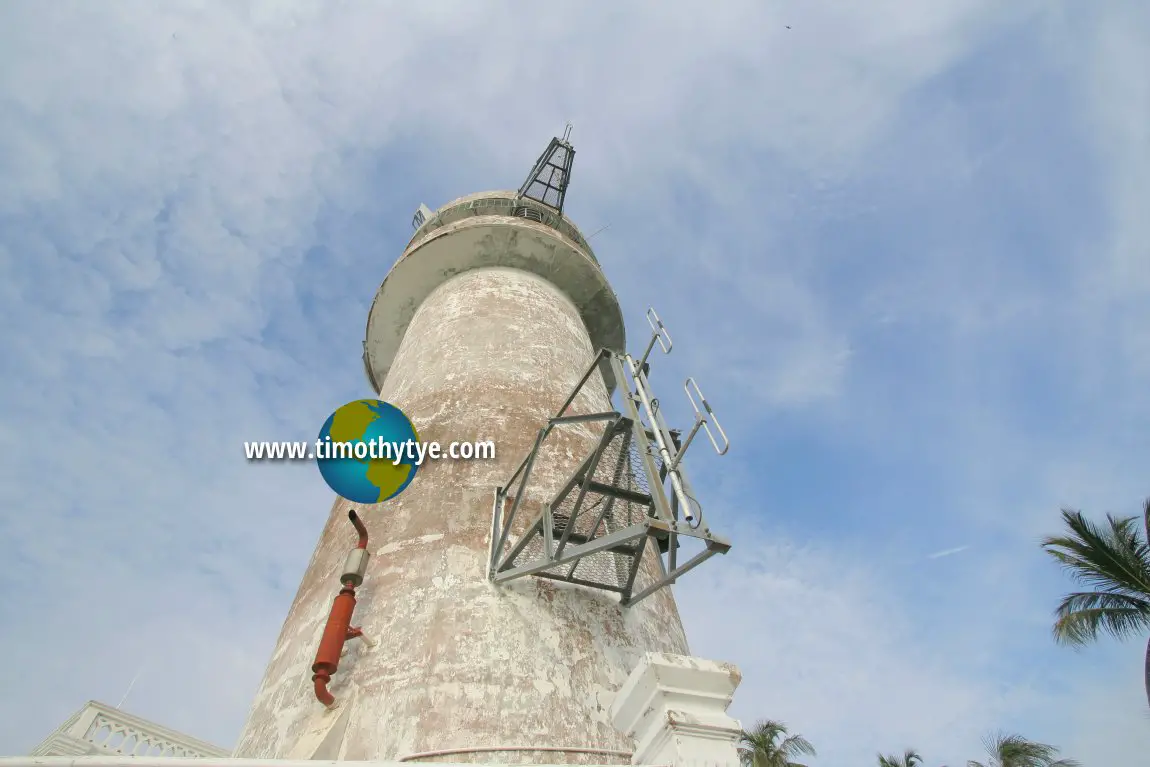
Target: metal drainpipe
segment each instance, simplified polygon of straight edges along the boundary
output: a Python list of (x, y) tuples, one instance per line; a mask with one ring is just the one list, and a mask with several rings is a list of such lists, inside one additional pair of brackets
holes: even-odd
[(343, 587), (335, 598), (312, 668), (315, 697), (325, 706), (331, 708), (335, 703), (335, 698), (327, 688), (332, 676), (338, 669), (340, 657), (346, 640), (358, 637), (363, 638), (362, 629), (350, 625), (356, 602), (354, 589), (362, 583), (370, 555), (367, 550), (368, 532), (354, 510), (350, 510), (348, 515), (359, 536), (357, 547), (350, 552), (340, 577)]
[(507, 752), (536, 752), (589, 754), (620, 757), (629, 760), (633, 757), (633, 752), (589, 747), (574, 747), (515, 745), (504, 745), (446, 749), (414, 753), (400, 757), (397, 761), (402, 763), (431, 757), (480, 753)]

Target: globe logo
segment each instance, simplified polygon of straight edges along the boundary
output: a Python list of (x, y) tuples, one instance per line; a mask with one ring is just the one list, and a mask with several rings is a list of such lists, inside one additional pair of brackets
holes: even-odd
[(338, 495), (353, 503), (372, 504), (383, 502), (393, 498), (406, 489), (416, 475), (415, 451), (403, 447), (411, 442), (418, 442), (418, 436), (411, 422), (403, 412), (391, 404), (378, 400), (367, 399), (350, 402), (337, 409), (324, 423), (319, 433), (316, 455), (318, 468), (327, 485)]

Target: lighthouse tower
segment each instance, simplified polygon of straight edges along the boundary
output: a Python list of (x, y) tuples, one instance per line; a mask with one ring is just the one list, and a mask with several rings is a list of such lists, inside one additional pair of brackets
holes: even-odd
[(696, 564), (730, 546), (709, 531), (678, 460), (696, 433), (707, 433), (722, 453), (725, 439), (699, 392), (696, 427), (685, 437), (664, 425), (646, 377), (655, 343), (668, 352), (671, 340), (653, 312), (651, 341), (639, 359), (627, 356), (621, 307), (587, 240), (562, 212), (575, 152), (566, 137), (553, 139), (520, 190), (481, 193), (460, 198), (433, 212), (422, 204), (414, 217), (415, 234), (378, 289), (368, 317), (363, 360), (373, 391), (408, 414), (424, 442), (494, 442), (495, 457), (425, 462), (406, 491), (384, 503), (366, 507), (337, 499), (300, 584), (233, 756), (254, 758), (576, 764), (626, 764), (640, 736), (634, 727), (620, 725), (620, 693), (641, 665), (690, 655), (670, 583)]

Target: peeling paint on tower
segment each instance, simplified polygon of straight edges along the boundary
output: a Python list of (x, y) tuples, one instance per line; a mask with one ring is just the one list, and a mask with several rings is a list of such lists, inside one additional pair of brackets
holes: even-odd
[[(494, 490), (510, 476), (542, 427), (571, 392), (599, 347), (622, 351), (625, 337), (618, 303), (583, 236), (564, 217), (533, 221), (483, 202), (516, 199), (515, 192), (497, 192), (457, 199), (422, 226), (379, 290), (369, 319), (364, 361), (381, 397), (410, 416), (423, 441), (493, 440), (498, 448), (495, 460), (425, 462), (408, 490), (384, 504), (355, 507), (370, 533), (371, 557), (353, 619), (377, 645), (350, 641), (330, 688), (339, 703), (329, 712), (312, 696), (310, 667), (333, 599), (341, 566), (356, 537), (346, 518), (352, 504), (337, 499), (290, 609), (234, 755), (255, 758), (312, 758), (389, 761), (414, 752), (473, 747), (553, 746), (629, 750), (635, 745), (612, 726), (609, 711), (613, 698), (645, 651), (688, 655), (686, 640), (670, 588), (664, 588), (629, 609), (608, 593), (529, 577), (497, 587), (486, 579)], [(564, 458), (537, 465), (528, 501), (541, 504), (566, 480), (574, 464), (593, 449), (599, 436), (589, 427), (556, 432), (551, 454)], [(608, 755), (511, 752), (445, 756), (440, 761), (608, 763)], [(584, 414), (612, 410), (607, 385), (597, 372), (570, 408)]]

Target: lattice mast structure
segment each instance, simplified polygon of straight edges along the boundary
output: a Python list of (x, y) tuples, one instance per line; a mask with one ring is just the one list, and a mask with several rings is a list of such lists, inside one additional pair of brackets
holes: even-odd
[[(416, 232), (378, 290), (367, 321), (363, 363), (373, 390), (410, 416), (422, 441), (495, 441), (496, 459), (425, 462), (407, 491), (380, 505), (359, 507), (337, 498), (300, 585), (235, 750), (238, 757), (312, 759), (387, 760), (428, 752), (424, 759), (463, 762), (602, 764), (625, 759), (634, 745), (612, 725), (609, 706), (644, 652), (689, 653), (670, 583), (700, 561), (730, 546), (709, 531), (680, 460), (701, 427), (722, 454), (726, 438), (692, 383), (697, 421), (685, 440), (666, 426), (647, 377), (654, 345), (669, 353), (671, 341), (654, 311), (647, 313), (654, 332), (641, 358), (627, 356), (620, 306), (585, 237), (563, 213), (574, 156), (568, 131), (552, 140), (519, 190), (470, 195), (434, 211), (421, 204), (412, 221)], [(313, 678), (320, 677), (331, 699), (326, 706)]]

